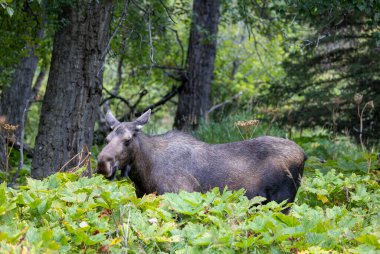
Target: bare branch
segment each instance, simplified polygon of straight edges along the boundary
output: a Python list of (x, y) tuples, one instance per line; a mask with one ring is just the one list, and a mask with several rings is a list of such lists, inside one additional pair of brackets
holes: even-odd
[(136, 116), (138, 116), (150, 109), (153, 111), (155, 108), (156, 110), (156, 112), (159, 106), (163, 105), (171, 99), (176, 95), (177, 95), (180, 90), (182, 87), (183, 86), (176, 87), (174, 86), (170, 92), (169, 92), (165, 95), (157, 102), (148, 106), (141, 112), (136, 113)]
[(28, 108), (29, 102), (29, 100), (28, 100), (24, 109), (23, 112), (20, 125), (20, 138), (19, 136), (20, 142), (20, 150), (19, 148), (20, 154), (20, 159), (18, 167), (16, 173), (13, 177), (9, 186), (13, 186), (17, 179), (22, 168), (24, 164), (24, 144), (25, 128), (25, 124), (26, 112)]
[(179, 37), (178, 32), (177, 30), (170, 28), (170, 30), (171, 30), (175, 33), (176, 37), (176, 39), (180, 47), (181, 51), (181, 67), (185, 66), (184, 65), (184, 48), (182, 42)]
[(101, 101), (100, 106), (101, 106), (109, 100), (112, 99), (116, 98), (117, 99), (123, 102), (130, 108), (131, 108), (131, 105), (129, 100), (122, 97), (116, 94), (114, 94), (106, 89), (104, 86), (103, 89), (106, 93), (110, 95), (110, 96), (106, 98)]
[[(106, 55), (107, 54), (112, 40), (118, 31), (124, 18), (126, 14), (126, 10), (129, 3), (129, 0), (125, 0), (122, 13), (120, 18), (115, 28), (108, 41), (104, 51), (101, 57), (101, 59), (104, 59)], [(104, 67), (104, 62), (103, 64), (99, 69), (97, 73), (97, 75), (98, 77), (100, 73)]]
[(206, 124), (209, 120), (209, 117), (210, 113), (211, 113), (219, 108), (220, 108), (225, 105), (231, 102), (235, 99), (241, 96), (244, 92), (245, 91), (240, 91), (240, 92), (236, 94), (230, 98), (223, 102), (213, 106), (208, 110), (207, 111), (205, 114), (205, 118)]
[[(24, 143), (23, 145), (23, 149), (24, 155), (29, 158), (33, 158), (34, 152), (33, 148), (29, 147), (28, 145)], [(19, 141), (13, 142), (16, 140), (12, 140), (8, 139), (6, 140), (8, 144), (8, 145), (13, 147), (15, 149), (19, 151), (21, 150), (21, 142)]]
[(164, 8), (170, 20), (175, 24), (176, 24), (176, 23), (171, 16), (170, 12), (169, 12), (167, 7), (163, 2), (162, 0), (159, 0), (161, 4)]
[(133, 104), (132, 108), (134, 111), (137, 106), (141, 101), (144, 96), (148, 94), (148, 91), (145, 89), (144, 89), (137, 95), (139, 96), (135, 103)]
[(245, 91), (240, 91), (240, 92), (236, 94), (230, 98), (223, 102), (213, 106), (207, 111), (207, 114), (209, 114), (219, 108), (231, 102), (235, 99), (241, 96), (244, 92)]
[(149, 12), (148, 19), (148, 32), (149, 38), (150, 54), (150, 58), (151, 64), (154, 64), (155, 63), (154, 58), (154, 50), (152, 37), (151, 28), (151, 23), (150, 14)]
[(131, 0), (132, 3), (140, 10), (144, 12), (144, 14), (147, 14), (147, 11), (136, 3), (134, 0)]
[(266, 70), (266, 67), (264, 63), (258, 50), (257, 45), (258, 43), (256, 38), (253, 32), (252, 34), (254, 41), (254, 47), (257, 55), (261, 64), (262, 64), (263, 68), (267, 74), (271, 79), (272, 80), (274, 80), (273, 76)]

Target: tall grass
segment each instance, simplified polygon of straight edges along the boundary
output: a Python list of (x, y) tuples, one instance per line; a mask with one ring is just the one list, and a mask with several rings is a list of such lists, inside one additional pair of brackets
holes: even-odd
[[(243, 138), (239, 129), (235, 126), (235, 122), (240, 121), (251, 120), (252, 116), (250, 114), (246, 114), (242, 114), (229, 116), (220, 122), (215, 122), (205, 123), (201, 124), (197, 131), (194, 132), (193, 135), (205, 142), (212, 144), (226, 143), (228, 142), (241, 141)], [(281, 129), (274, 125), (270, 128), (265, 124), (259, 123), (259, 124), (252, 134), (253, 137), (256, 137), (264, 135), (268, 135), (282, 137), (286, 137), (287, 133), (285, 130)]]

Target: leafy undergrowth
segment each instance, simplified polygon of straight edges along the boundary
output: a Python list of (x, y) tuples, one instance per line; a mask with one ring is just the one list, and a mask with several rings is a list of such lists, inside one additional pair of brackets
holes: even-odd
[(377, 253), (380, 249), (380, 193), (378, 177), (373, 174), (345, 176), (332, 170), (325, 174), (316, 170), (304, 178), (300, 191), (289, 215), (281, 213), (285, 205), (272, 202), (266, 205), (260, 205), (261, 197), (248, 200), (243, 194), (243, 190), (232, 192), (225, 189), (221, 194), (217, 188), (205, 194), (182, 192), (178, 194), (167, 194), (162, 196), (148, 195), (140, 199), (135, 196), (132, 184), (128, 181), (110, 182), (99, 176), (91, 178), (79, 177), (78, 174), (58, 173), (42, 181), (28, 179), (27, 184), (18, 190), (7, 188), (5, 184), (0, 185), (0, 253), (7, 253), (147, 253), (240, 253), (245, 252), (258, 253)]

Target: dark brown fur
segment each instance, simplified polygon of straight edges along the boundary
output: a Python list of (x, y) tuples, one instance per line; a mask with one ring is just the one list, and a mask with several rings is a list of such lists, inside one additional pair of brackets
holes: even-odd
[(107, 138), (109, 142), (100, 153), (98, 160), (98, 172), (110, 177), (114, 174), (116, 169), (130, 165), (129, 176), (135, 185), (138, 196), (155, 192), (162, 194), (168, 192), (177, 192), (181, 190), (205, 192), (214, 187), (218, 187), (222, 189), (226, 186), (234, 190), (244, 188), (248, 199), (258, 195), (266, 197), (268, 201), (273, 200), (279, 202), (286, 200), (293, 202), (302, 177), (304, 164), (306, 157), (302, 149), (292, 141), (280, 138), (265, 136), (245, 141), (214, 145), (207, 144), (196, 139), (190, 135), (175, 131), (155, 136), (147, 136), (136, 129), (147, 122), (149, 118), (143, 119), (147, 112), (133, 123), (121, 123), (115, 122), (114, 130)]

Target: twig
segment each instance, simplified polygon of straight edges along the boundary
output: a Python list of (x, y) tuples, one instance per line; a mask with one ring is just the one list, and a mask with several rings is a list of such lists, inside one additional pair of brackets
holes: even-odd
[(139, 96), (135, 103), (134, 103), (132, 107), (134, 110), (141, 101), (144, 96), (148, 94), (148, 90), (144, 89), (137, 95)]
[(263, 68), (267, 74), (270, 78), (272, 80), (274, 80), (273, 76), (266, 70), (266, 67), (262, 59), (257, 47), (257, 43), (258, 43), (256, 38), (254, 34), (252, 34), (254, 41), (254, 47), (257, 55), (261, 64), (262, 64)]
[(175, 24), (176, 24), (176, 23), (171, 16), (170, 11), (169, 13), (167, 6), (162, 2), (164, 1), (160, 0), (159, 1), (164, 8), (170, 20)]
[(131, 1), (137, 8), (143, 12), (145, 13), (143, 14), (147, 14), (147, 11), (136, 3), (134, 0), (131, 0)]
[(249, 24), (247, 15), (246, 4), (245, 0), (243, 0), (243, 5), (242, 3), (243, 9), (244, 21), (248, 34), (249, 39), (251, 35), (251, 32)]
[(181, 67), (185, 66), (184, 65), (184, 48), (182, 42), (179, 37), (178, 32), (177, 30), (170, 28), (170, 30), (174, 32), (176, 36), (176, 39), (180, 47), (181, 51)]
[(103, 89), (106, 93), (110, 95), (108, 98), (103, 99), (103, 101), (101, 101), (100, 106), (102, 105), (109, 100), (115, 98), (120, 100), (126, 104), (129, 108), (133, 108), (132, 107), (128, 99), (126, 99), (118, 95), (114, 94), (109, 91), (108, 91), (104, 86)]
[(148, 32), (149, 38), (150, 54), (150, 58), (151, 64), (154, 64), (155, 63), (154, 58), (154, 50), (152, 38), (151, 28), (151, 24), (150, 13), (148, 15)]
[(60, 172), (71, 162), (76, 158), (83, 152), (81, 151), (74, 156), (61, 167), (58, 171), (59, 172)]
[[(91, 153), (89, 150), (87, 145), (85, 144), (81, 151), (74, 156), (61, 167), (58, 171), (59, 172), (60, 172), (75, 159), (78, 157), (79, 157), (77, 165), (73, 167), (68, 169), (67, 172), (73, 172), (79, 169), (82, 165), (87, 167), (87, 169), (89, 165), (91, 167), (91, 163), (90, 156), (91, 158)], [(82, 155), (85, 154), (84, 158), (82, 160)], [(90, 167), (90, 175), (92, 175), (91, 169)]]
[(215, 110), (231, 102), (235, 99), (241, 96), (244, 92), (245, 91), (240, 91), (240, 92), (236, 94), (230, 98), (223, 102), (213, 106), (207, 111), (207, 114), (209, 114)]
[[(120, 18), (115, 28), (108, 41), (104, 51), (100, 59), (102, 59), (103, 60), (108, 52), (111, 42), (114, 37), (118, 31), (124, 18), (126, 13), (127, 5), (129, 4), (129, 0), (125, 0), (122, 13)], [(97, 73), (97, 75), (98, 77), (100, 73), (104, 66), (104, 62), (101, 67), (99, 69)]]
[(26, 111), (27, 111), (29, 103), (29, 101), (28, 99), (25, 105), (26, 105), (24, 108), (21, 120), (20, 131), (20, 138), (19, 136), (20, 142), (20, 150), (19, 148), (20, 154), (20, 159), (18, 167), (16, 173), (12, 179), (10, 185), (10, 187), (12, 187), (17, 179), (22, 168), (24, 164), (24, 139), (25, 129), (24, 131), (25, 123)]
[[(24, 143), (23, 146), (24, 155), (25, 154), (28, 156), (26, 157), (33, 158), (34, 153), (33, 149), (28, 146), (28, 145)], [(8, 140), (6, 141), (10, 144), (7, 145), (10, 145), (15, 149), (19, 151), (20, 151), (21, 147), (21, 142), (18, 141), (14, 142), (10, 141), (12, 140)]]

